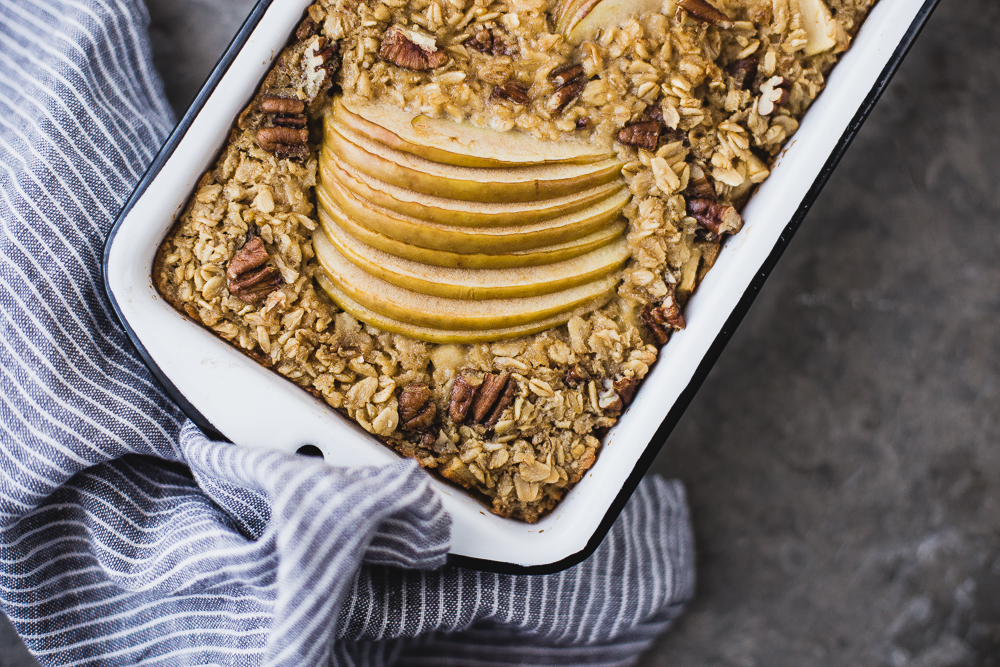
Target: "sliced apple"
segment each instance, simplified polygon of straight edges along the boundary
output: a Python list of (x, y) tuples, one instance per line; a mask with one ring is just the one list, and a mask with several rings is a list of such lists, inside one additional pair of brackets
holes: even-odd
[(332, 215), (342, 215), (373, 231), (411, 245), (460, 253), (488, 253), (493, 254), (523, 250), (575, 240), (599, 230), (618, 220), (630, 197), (628, 192), (604, 200), (584, 210), (534, 224), (515, 227), (466, 227), (433, 223), (397, 214), (358, 199), (337, 183), (330, 181), (316, 188), (319, 205)]
[(536, 266), (562, 261), (580, 256), (611, 243), (622, 234), (626, 226), (625, 220), (621, 220), (587, 236), (570, 242), (537, 248), (530, 250), (497, 254), (481, 253), (462, 254), (448, 251), (431, 249), (410, 245), (371, 231), (337, 211), (334, 217), (321, 206), (318, 211), (321, 225), (328, 230), (338, 226), (352, 236), (368, 245), (395, 256), (434, 266), (458, 268), (491, 269)]
[(569, 23), (574, 22), (573, 18), (583, 3), (591, 0), (562, 0), (558, 5), (552, 21), (557, 33), (564, 34), (568, 33)]
[(344, 257), (369, 274), (396, 285), (424, 294), (454, 299), (492, 299), (539, 295), (566, 289), (592, 281), (615, 272), (624, 264), (630, 254), (625, 237), (620, 237), (610, 244), (576, 258), (556, 263), (531, 267), (515, 267), (504, 269), (474, 269), (438, 267), (396, 257), (367, 245), (335, 225), (324, 228), (327, 238)]
[(599, 30), (621, 25), (630, 19), (649, 14), (660, 12), (663, 6), (663, 0), (585, 0), (567, 20), (563, 33), (571, 44), (578, 44), (594, 38)]
[(602, 0), (576, 0), (563, 19), (560, 30), (568, 39), (571, 32), (579, 22), (591, 13)]
[(612, 150), (599, 150), (586, 141), (569, 138), (558, 141), (544, 141), (519, 131), (501, 132), (447, 119), (440, 119), (412, 113), (387, 104), (355, 105), (338, 98), (331, 104), (329, 122), (336, 126), (344, 127), (384, 146), (443, 164), (476, 168), (503, 168), (561, 163), (572, 164), (586, 164), (613, 158)]
[(488, 226), (515, 226), (535, 223), (579, 211), (627, 190), (624, 182), (613, 182), (563, 197), (524, 203), (482, 203), (436, 197), (394, 186), (374, 178), (341, 162), (329, 150), (321, 152), (320, 176), (321, 182), (336, 180), (359, 199), (400, 214), (431, 222), (473, 227)]
[(481, 202), (527, 202), (569, 195), (620, 179), (622, 162), (614, 158), (584, 165), (563, 164), (497, 169), (482, 169), (441, 164), (383, 146), (354, 132), (327, 122), (323, 146), (334, 153), (343, 162), (376, 178), (397, 186), (441, 197)]
[(551, 329), (566, 323), (572, 316), (583, 313), (586, 309), (575, 309), (530, 324), (492, 329), (476, 330), (444, 330), (416, 325), (388, 317), (363, 306), (354, 300), (332, 282), (323, 272), (316, 274), (317, 283), (339, 307), (359, 320), (377, 328), (432, 343), (451, 344), (463, 344), (494, 341), (515, 338)]
[(480, 330), (522, 325), (540, 321), (576, 308), (591, 308), (614, 295), (619, 276), (617, 272), (586, 284), (543, 295), (513, 298), (480, 300), (451, 299), (422, 294), (398, 286), (368, 274), (341, 255), (326, 237), (324, 232), (318, 230), (312, 237), (317, 259), (331, 281), (359, 304), (388, 317), (422, 326), (451, 330)]

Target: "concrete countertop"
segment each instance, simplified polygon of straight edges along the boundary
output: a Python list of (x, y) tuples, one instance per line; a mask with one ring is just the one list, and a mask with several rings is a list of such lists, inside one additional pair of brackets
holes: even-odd
[[(1000, 40), (1000, 4), (994, 0), (945, 0), (802, 226), (750, 312), (654, 464), (655, 472), (685, 481), (692, 506), (698, 549), (698, 596), (686, 615), (639, 663), (642, 667), (864, 665), (947, 667), (1000, 665), (1000, 278)], [(253, 4), (248, 0), (149, 0), (156, 60), (175, 110), (180, 114)], [(9, 627), (0, 622), (0, 667), (33, 664), (15, 644)]]

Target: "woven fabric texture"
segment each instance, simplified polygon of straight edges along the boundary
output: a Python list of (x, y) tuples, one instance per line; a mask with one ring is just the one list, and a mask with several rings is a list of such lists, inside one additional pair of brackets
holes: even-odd
[(0, 606), (42, 665), (623, 665), (632, 663), (693, 595), (693, 546), (685, 499), (679, 483), (646, 479), (596, 554), (565, 573), (543, 576), (503, 576), (446, 567), (451, 523), (427, 477), (411, 460), (380, 468), (339, 469), (314, 459), (208, 441), (161, 391), (132, 348), (104, 293), (101, 274), (103, 242), (119, 210), (174, 124), (149, 54), (146, 10), (138, 0), (0, 0), (0, 509)]

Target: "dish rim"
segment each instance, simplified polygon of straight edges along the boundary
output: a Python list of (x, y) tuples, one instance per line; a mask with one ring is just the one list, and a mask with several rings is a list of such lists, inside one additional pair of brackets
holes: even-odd
[[(506, 574), (551, 574), (576, 565), (591, 555), (604, 539), (733, 335), (794, 235), (925, 26), (940, 0), (924, 0), (890, 57), (766, 258), (736, 304), (698, 364), (691, 378), (681, 391), (636, 461), (629, 475), (585, 546), (578, 551), (554, 562), (530, 566), (451, 553), (447, 556), (449, 564), (476, 570)], [(262, 19), (274, 0), (258, 0), (214, 67), (199, 91), (160, 149), (120, 210), (105, 242), (102, 265), (102, 278), (106, 294), (131, 343), (156, 380), (189, 418), (211, 438), (232, 442), (207, 419), (176, 386), (154, 360), (128, 322), (110, 284), (109, 259), (114, 241), (127, 217), (171, 157)]]

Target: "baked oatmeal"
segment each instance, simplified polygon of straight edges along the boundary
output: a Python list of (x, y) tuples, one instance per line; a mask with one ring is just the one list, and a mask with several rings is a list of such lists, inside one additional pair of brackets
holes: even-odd
[[(596, 461), (604, 433), (618, 421), (673, 331), (685, 328), (683, 307), (718, 255), (722, 242), (742, 228), (741, 208), (768, 170), (876, 0), (363, 0), (321, 0), (313, 5), (248, 107), (241, 113), (213, 168), (205, 174), (157, 255), (153, 281), (169, 303), (250, 356), (330, 404), (384, 443), (473, 493), (502, 516), (533, 522), (550, 510)], [(528, 195), (496, 208), (476, 201), (456, 212), (539, 235), (523, 249), (490, 251), (489, 239), (453, 260), (452, 241), (418, 246), (370, 230), (331, 198), (341, 183), (352, 183), (344, 197), (367, 191), (356, 211), (362, 218), (391, 187), (366, 173), (364, 159), (352, 180), (330, 176), (353, 168), (342, 152), (367, 143), (364, 136), (335, 151), (336, 141), (363, 133), (374, 109), (481, 130), (490, 141), (499, 134), (578, 167), (523, 167), (527, 173), (583, 174), (587, 187), (553, 190), (540, 205)], [(434, 304), (500, 298), (511, 301), (504, 317), (480, 320), (411, 318), (355, 291), (330, 267), (344, 257), (343, 275), (379, 274), (378, 289), (445, 290)], [(591, 296), (568, 306), (510, 320), (523, 304), (507, 283), (487, 284), (484, 292), (447, 291), (450, 278), (489, 275), (508, 279), (502, 268), (530, 266), (524, 275)], [(567, 237), (551, 231), (560, 219), (603, 203), (610, 212), (598, 222)], [(430, 229), (454, 229), (468, 222), (444, 203), (438, 220), (417, 220)], [(586, 263), (591, 273), (573, 283), (556, 261)], [(454, 158), (419, 145), (412, 156), (416, 165)], [(478, 155), (473, 165), (502, 167), (507, 155)], [(410, 150), (397, 132), (393, 152)], [(415, 225), (409, 208), (400, 219)]]

